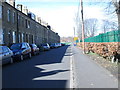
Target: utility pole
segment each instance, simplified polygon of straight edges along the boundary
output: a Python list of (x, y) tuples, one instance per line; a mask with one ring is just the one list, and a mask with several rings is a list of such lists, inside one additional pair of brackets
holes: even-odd
[(75, 37), (75, 26), (74, 28), (74, 39)]
[(84, 23), (83, 10), (83, 2), (84, 1), (80, 0), (81, 4), (81, 12), (82, 24), (82, 39), (83, 49), (83, 53), (85, 53), (85, 46), (84, 37), (85, 39), (84, 32)]

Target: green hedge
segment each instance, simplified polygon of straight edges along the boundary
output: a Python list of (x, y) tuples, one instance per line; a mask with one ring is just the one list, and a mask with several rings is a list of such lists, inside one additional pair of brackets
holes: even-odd
[[(117, 31), (112, 31), (102, 34), (96, 35), (98, 36), (90, 37), (85, 39), (85, 42), (120, 42), (120, 30), (115, 30)], [(82, 40), (79, 41), (82, 42)]]

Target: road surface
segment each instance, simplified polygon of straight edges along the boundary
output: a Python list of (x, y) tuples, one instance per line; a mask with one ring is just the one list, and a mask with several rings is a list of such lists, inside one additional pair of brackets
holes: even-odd
[(103, 68), (88, 57), (82, 53), (82, 51), (72, 45), (73, 46), (64, 46), (59, 48), (53, 49), (49, 50), (51, 51), (41, 52), (41, 54), (37, 56), (33, 56), (31, 59), (27, 59), (23, 61), (14, 63), (15, 64), (7, 65), (3, 66), (2, 71), (2, 88), (117, 88), (118, 86), (118, 82), (116, 78), (112, 75), (111, 76), (110, 72)]

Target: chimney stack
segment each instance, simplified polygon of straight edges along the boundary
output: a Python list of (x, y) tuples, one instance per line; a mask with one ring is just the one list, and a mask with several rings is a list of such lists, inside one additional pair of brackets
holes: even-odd
[(23, 10), (23, 14), (24, 12), (27, 16), (28, 12), (27, 6), (24, 6)]
[(23, 8), (22, 4), (18, 4), (17, 7), (17, 9), (21, 11), (22, 13)]
[(36, 21), (41, 24), (41, 18), (38, 16), (36, 16)]
[(9, 0), (9, 4), (13, 6), (14, 8), (15, 6), (15, 0)]

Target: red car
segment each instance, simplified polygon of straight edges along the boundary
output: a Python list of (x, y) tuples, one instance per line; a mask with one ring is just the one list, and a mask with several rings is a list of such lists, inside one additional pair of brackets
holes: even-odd
[(36, 44), (30, 44), (31, 50), (31, 54), (34, 55), (40, 54), (40, 50), (37, 46)]

